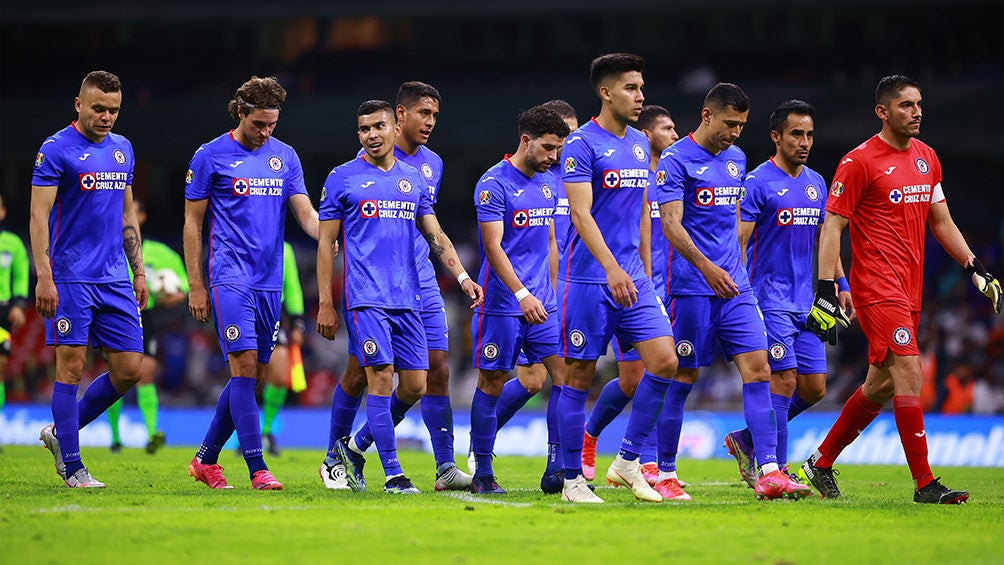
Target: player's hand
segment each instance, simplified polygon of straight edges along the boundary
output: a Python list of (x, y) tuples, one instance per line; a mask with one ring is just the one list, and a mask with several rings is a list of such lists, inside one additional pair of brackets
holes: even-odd
[(332, 305), (320, 304), (317, 317), (317, 330), (320, 335), (326, 339), (331, 340), (335, 339), (335, 334), (339, 326), (338, 318)]
[(134, 293), (136, 297), (139, 308), (141, 311), (146, 309), (149, 298), (149, 293), (146, 282), (146, 275), (134, 277), (133, 281)]
[(11, 329), (16, 331), (26, 323), (26, 317), (23, 307), (14, 305), (10, 309), (8, 315), (8, 321), (11, 325)]
[(523, 316), (528, 323), (536, 325), (544, 323), (548, 318), (547, 312), (543, 304), (531, 293), (518, 302)]
[(616, 267), (607, 271), (607, 281), (614, 300), (617, 304), (623, 307), (632, 307), (637, 301), (638, 291), (633, 281), (623, 268), (618, 265)]
[(207, 289), (201, 286), (194, 286), (190, 289), (189, 298), (189, 306), (190, 312), (195, 319), (201, 322), (207, 322), (209, 318), (210, 306)]
[(806, 322), (806, 326), (823, 341), (833, 345), (837, 345), (837, 332), (836, 328), (837, 322), (844, 327), (849, 326), (850, 320), (840, 307), (836, 294), (835, 283), (831, 280), (820, 279), (818, 283), (813, 304)]
[(841, 309), (849, 320), (853, 320), (856, 316), (856, 311), (854, 307), (851, 293), (848, 291), (838, 292), (838, 301)]
[(461, 284), (461, 288), (465, 294), (466, 294), (471, 298), (473, 302), (470, 308), (473, 309), (481, 305), (484, 301), (484, 293), (482, 287), (469, 278), (465, 278), (464, 282)]
[(338, 254), (340, 249), (339, 246), (337, 239), (332, 242), (332, 258), (337, 257)]
[(991, 301), (995, 314), (1000, 314), (1002, 306), (1002, 290), (999, 282), (994, 276), (989, 273), (979, 260), (974, 257), (966, 268), (971, 275), (972, 281), (978, 290)]
[(59, 301), (57, 288), (51, 276), (39, 277), (36, 287), (36, 311), (45, 318), (54, 318)]
[(735, 297), (739, 294), (739, 289), (727, 271), (714, 264), (710, 264), (702, 273), (707, 283), (717, 297), (727, 299)]

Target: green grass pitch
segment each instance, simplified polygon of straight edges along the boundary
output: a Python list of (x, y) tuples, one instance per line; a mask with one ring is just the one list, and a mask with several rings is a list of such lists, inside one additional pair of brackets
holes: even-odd
[[(320, 451), (289, 450), (267, 462), (286, 490), (279, 492), (252, 491), (243, 462), (231, 451), (220, 456), (233, 490), (214, 491), (186, 476), (192, 448), (166, 448), (153, 457), (133, 448), (114, 455), (103, 449), (85, 448), (84, 457), (94, 475), (109, 485), (105, 490), (68, 490), (53, 471), (51, 456), (42, 447), (6, 446), (0, 456), (0, 563), (279, 563), (553, 563), (765, 563), (776, 564), (857, 563), (1004, 563), (1004, 469), (950, 468), (936, 470), (949, 486), (971, 490), (971, 503), (960, 506), (920, 506), (912, 503), (912, 484), (906, 467), (838, 466), (843, 499), (760, 502), (739, 479), (733, 461), (681, 461), (680, 471), (694, 502), (652, 504), (636, 503), (627, 490), (597, 486), (605, 505), (573, 506), (537, 490), (544, 458), (499, 457), (494, 465), (507, 497), (478, 497), (465, 493), (435, 493), (432, 455), (415, 452), (401, 452), (403, 467), (424, 494), (410, 497), (383, 494), (379, 460), (371, 453), (366, 474), (372, 493), (328, 492), (317, 477)], [(599, 484), (610, 458), (598, 458)]]

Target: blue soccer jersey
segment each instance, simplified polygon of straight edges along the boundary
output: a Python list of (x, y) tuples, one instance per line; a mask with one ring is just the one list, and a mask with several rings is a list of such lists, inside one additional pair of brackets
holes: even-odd
[(293, 195), (306, 193), (300, 161), (292, 147), (272, 137), (256, 150), (251, 150), (239, 143), (230, 132), (202, 145), (192, 158), (187, 175), (185, 197), (189, 200), (208, 200), (209, 222), (209, 278), (211, 286), (230, 284), (258, 290), (281, 291), (284, 244), (284, 230), (287, 200)]
[(560, 162), (553, 164), (549, 171), (555, 176), (555, 184), (554, 191), (557, 199), (556, 206), (552, 222), (555, 228), (555, 235), (558, 254), (559, 257), (563, 256), (569, 240), (569, 236), (571, 229), (570, 211), (568, 200), (563, 181), (563, 164)]
[(421, 310), (420, 288), (416, 264), (416, 242), (419, 236), (416, 221), (421, 216), (433, 213), (431, 194), (422, 188), (427, 186), (424, 176), (415, 168), (399, 160), (386, 172), (358, 157), (333, 169), (324, 183), (319, 213), (321, 221), (338, 220), (343, 221), (344, 295), (343, 301), (346, 310), (367, 307), (415, 310)]
[[(634, 281), (647, 277), (638, 251), (640, 240), (640, 221), (644, 203), (643, 192), (648, 185), (650, 152), (648, 138), (638, 130), (628, 126), (625, 137), (618, 137), (602, 128), (594, 118), (568, 136), (563, 149), (564, 172), (563, 183), (591, 183), (593, 197), (591, 213), (607, 246), (620, 265)], [(568, 245), (561, 259), (558, 275), (562, 280), (587, 283), (607, 283), (606, 273), (583, 242), (574, 226), (570, 229)]]
[(827, 185), (819, 174), (804, 165), (798, 177), (793, 178), (776, 166), (772, 158), (749, 173), (744, 183), (745, 195), (740, 207), (740, 220), (756, 223), (747, 244), (747, 268), (751, 284), (761, 309), (805, 313), (811, 309), (813, 298), (813, 259), (818, 232), (827, 198)]
[[(556, 309), (555, 290), (551, 282), (548, 266), (549, 244), (549, 230), (557, 199), (554, 190), (556, 180), (550, 171), (528, 177), (510, 163), (508, 156), (483, 174), (476, 187), (474, 196), (478, 222), (503, 222), (502, 248), (509, 259), (517, 276), (527, 289), (550, 311)], [(522, 312), (514, 295), (491, 267), (479, 235), (481, 262), (479, 281), (485, 292), (485, 299), (478, 312), (519, 316)]]
[(650, 189), (648, 195), (649, 200), (648, 204), (651, 223), (651, 264), (653, 285), (658, 295), (662, 296), (666, 291), (666, 281), (669, 270), (669, 244), (665, 237), (662, 227), (659, 205), (654, 192), (658, 177), (657, 172), (650, 172)]
[(95, 143), (75, 129), (71, 124), (45, 140), (37, 153), (31, 185), (42, 187), (57, 186), (56, 197), (49, 218), (49, 254), (54, 283), (78, 282), (93, 283), (128, 281), (129, 275), (123, 246), (122, 223), (125, 189), (133, 183), (134, 155), (130, 142), (122, 136), (110, 132), (101, 143)]
[[(733, 145), (715, 155), (699, 145), (689, 134), (664, 151), (661, 156), (657, 173), (656, 199), (660, 205), (675, 201), (683, 201), (683, 215), (682, 224), (699, 250), (713, 263), (728, 272), (740, 291), (749, 289), (749, 279), (740, 259), (736, 210), (746, 169), (746, 158), (742, 150)], [(670, 260), (670, 272), (666, 282), (667, 295), (715, 295), (698, 269), (674, 248)]]

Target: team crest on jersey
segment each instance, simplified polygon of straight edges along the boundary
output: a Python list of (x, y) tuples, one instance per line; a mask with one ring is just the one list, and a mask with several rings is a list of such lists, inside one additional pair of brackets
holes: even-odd
[(491, 200), (491, 192), (487, 189), (481, 191), (479, 195), (479, 204), (488, 204)]
[(362, 218), (367, 219), (375, 218), (378, 216), (379, 210), (376, 200), (364, 200), (360, 202), (360, 214)]
[(657, 185), (663, 185), (667, 181), (668, 175), (666, 171), (660, 169), (656, 174), (656, 181)]
[(371, 356), (375, 355), (378, 351), (378, 347), (377, 343), (374, 339), (370, 338), (364, 341), (362, 345), (364, 352), (366, 356)]
[(499, 355), (500, 351), (498, 346), (494, 343), (489, 342), (483, 346), (482, 350), (482, 354), (484, 358), (490, 361), (497, 359)]
[(545, 199), (551, 200), (553, 197), (553, 193), (550, 187), (546, 184), (545, 184), (541, 186), (541, 192)]
[(901, 345), (906, 345), (911, 342), (912, 336), (910, 330), (904, 327), (899, 327), (894, 331), (893, 335), (893, 339), (896, 344)]
[(79, 176), (79, 181), (81, 190), (86, 191), (94, 190), (97, 184), (97, 182), (94, 173), (80, 173)]
[(577, 166), (576, 160), (572, 157), (566, 157), (564, 165), (564, 173), (570, 173), (574, 172)]
[(775, 360), (781, 360), (785, 358), (786, 354), (786, 348), (781, 343), (775, 343), (771, 345), (769, 351), (770, 357)]
[(115, 149), (113, 152), (113, 158), (117, 164), (121, 165), (125, 165), (126, 161), (126, 157), (124, 153), (119, 149)]
[(697, 189), (696, 196), (696, 205), (704, 207), (712, 206), (714, 202), (714, 193), (712, 189), (708, 188)]
[(898, 204), (903, 201), (903, 194), (901, 190), (897, 188), (893, 188), (889, 193), (888, 197), (890, 202), (894, 204)]
[(409, 194), (413, 191), (413, 187), (410, 181), (406, 179), (400, 179), (397, 184), (399, 191), (405, 194)]
[(635, 144), (632, 148), (633, 156), (638, 160), (642, 162), (646, 162), (646, 156), (643, 148), (639, 144)]
[(186, 184), (190, 184), (193, 182), (194, 178), (194, 172), (190, 169), (188, 169), (186, 175), (185, 180)]
[(726, 164), (726, 170), (729, 175), (734, 178), (738, 179), (740, 175), (740, 170), (737, 164), (734, 161), (730, 160)]
[(513, 219), (512, 223), (514, 228), (523, 228), (527, 226), (529, 219), (529, 215), (527, 210), (518, 210), (514, 212)]
[(249, 193), (249, 186), (248, 179), (244, 178), (234, 178), (232, 181), (232, 191), (234, 196), (247, 196)]
[(830, 194), (835, 197), (838, 197), (842, 195), (844, 191), (844, 185), (840, 182), (836, 181), (831, 185)]
[(819, 193), (816, 187), (812, 185), (807, 185), (805, 189), (805, 193), (807, 197), (810, 201), (816, 202), (819, 197)]
[(281, 158), (276, 155), (271, 155), (268, 160), (268, 165), (271, 170), (278, 172), (283, 169), (283, 162)]
[(579, 330), (575, 329), (569, 333), (569, 341), (572, 346), (576, 348), (580, 348), (584, 346), (585, 342), (585, 336), (583, 332)]
[(692, 343), (687, 340), (682, 340), (677, 345), (677, 352), (678, 356), (683, 357), (690, 357), (694, 352), (694, 347)]
[(431, 166), (427, 163), (423, 163), (421, 167), (421, 171), (425, 178), (430, 180), (434, 177), (434, 172)]
[(229, 342), (233, 342), (240, 338), (241, 334), (240, 328), (234, 324), (230, 324), (225, 328), (224, 335)]
[(36, 158), (35, 163), (35, 167), (38, 168), (44, 163), (45, 157), (44, 153), (38, 152)]
[(55, 322), (55, 328), (57, 332), (61, 335), (66, 335), (70, 332), (72, 325), (69, 319), (65, 317), (59, 317)]
[(916, 166), (918, 170), (921, 174), (927, 174), (929, 171), (929, 166), (927, 162), (922, 158), (917, 158), (915, 162)]
[(786, 226), (791, 224), (794, 217), (792, 209), (788, 208), (778, 209), (777, 220), (777, 225), (782, 226)]
[(602, 183), (603, 188), (607, 189), (616, 188), (620, 186), (620, 170), (606, 170), (603, 172)]

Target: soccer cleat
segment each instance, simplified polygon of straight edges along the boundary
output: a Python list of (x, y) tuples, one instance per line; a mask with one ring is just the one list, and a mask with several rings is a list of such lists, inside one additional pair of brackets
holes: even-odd
[(338, 440), (335, 445), (336, 452), (345, 466), (347, 481), (351, 489), (356, 492), (366, 492), (366, 484), (363, 471), (364, 470), (365, 460), (364, 456), (352, 450), (348, 445), (350, 437), (346, 436)]
[(791, 472), (787, 464), (781, 467), (781, 472), (788, 476), (790, 480), (796, 483), (804, 485), (808, 483), (803, 479), (803, 474), (798, 472)]
[(824, 468), (815, 466), (814, 463), (818, 458), (814, 455), (802, 464), (801, 468), (809, 482), (820, 494), (824, 498), (839, 498), (841, 494), (835, 479), (835, 475), (839, 475), (838, 470), (831, 468)]
[(657, 463), (651, 462), (649, 463), (641, 464), (642, 475), (649, 484), (654, 487), (659, 482), (658, 478), (659, 472)]
[(188, 468), (188, 474), (196, 480), (202, 482), (211, 488), (216, 489), (229, 489), (234, 487), (227, 484), (226, 480), (222, 473), (224, 468), (218, 464), (204, 464), (198, 461), (197, 458), (193, 458)]
[(552, 473), (546, 473), (541, 477), (540, 488), (546, 494), (556, 494), (561, 493), (564, 483), (564, 470), (562, 469)]
[(451, 462), (447, 462), (438, 470), (434, 489), (437, 491), (454, 490), (467, 490), (471, 488), (472, 482), (472, 477), (458, 468), (457, 465)]
[(121, 453), (123, 447), (121, 443), (119, 442), (113, 442), (110, 446), (110, 452), (116, 454)]
[(604, 501), (594, 493), (584, 476), (580, 475), (574, 479), (565, 479), (562, 490), (562, 497), (564, 501), (575, 503), (603, 503)]
[(657, 483), (653, 488), (658, 493), (666, 500), (687, 501), (692, 501), (691, 495), (685, 492), (678, 479), (674, 478), (669, 478)]
[(628, 461), (618, 455), (608, 469), (606, 475), (607, 483), (617, 486), (624, 486), (630, 488), (636, 499), (646, 502), (662, 502), (662, 496), (652, 488), (642, 475), (640, 464), (636, 461)]
[(151, 454), (155, 454), (166, 442), (166, 437), (163, 431), (158, 431), (152, 435), (151, 435), (145, 449), (146, 453)]
[(76, 488), (105, 488), (105, 484), (93, 478), (85, 466), (77, 471), (71, 476), (65, 479), (65, 483), (67, 487)]
[(419, 494), (421, 493), (405, 475), (398, 475), (387, 480), (384, 487), (384, 493), (397, 494), (404, 494), (408, 495)]
[(49, 424), (41, 429), (39, 439), (50, 452), (53, 456), (55, 461), (54, 465), (57, 473), (60, 477), (65, 480), (65, 466), (60, 449), (58, 440), (56, 437), (54, 424)]
[(597, 438), (590, 436), (588, 433), (584, 432), (583, 448), (581, 453), (582, 473), (586, 480), (592, 481), (595, 477), (596, 471), (596, 466), (595, 459)]
[(281, 452), (277, 442), (273, 434), (271, 433), (267, 433), (262, 436), (263, 447), (268, 454), (274, 456), (279, 456)]
[(729, 454), (735, 457), (739, 466), (739, 474), (744, 481), (750, 488), (754, 488), (758, 480), (755, 461), (755, 456), (753, 447), (742, 440), (740, 431), (734, 431), (727, 434), (724, 441), (724, 446), (728, 448)]
[(321, 465), (319, 469), (319, 474), (325, 487), (331, 490), (351, 490), (347, 480), (347, 475), (345, 465), (339, 461), (330, 464), (327, 458)]
[(914, 491), (914, 503), (945, 504), (962, 504), (967, 502), (969, 498), (969, 492), (962, 490), (951, 490), (940, 483), (940, 476), (926, 486)]
[(253, 473), (251, 480), (251, 487), (257, 490), (283, 490), (283, 485), (278, 481), (274, 477), (267, 469), (262, 469)]
[(496, 479), (493, 475), (482, 475), (473, 477), (470, 487), (470, 491), (475, 494), (494, 495), (502, 495), (507, 494), (505, 490), (500, 487)]
[(811, 495), (811, 490), (808, 486), (792, 481), (790, 477), (779, 470), (775, 470), (765, 475), (758, 480), (754, 489), (755, 494), (757, 499), (763, 500), (770, 499), (786, 498), (797, 500)]

